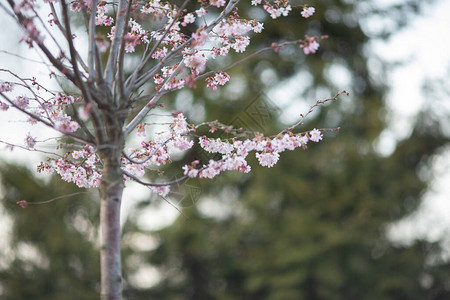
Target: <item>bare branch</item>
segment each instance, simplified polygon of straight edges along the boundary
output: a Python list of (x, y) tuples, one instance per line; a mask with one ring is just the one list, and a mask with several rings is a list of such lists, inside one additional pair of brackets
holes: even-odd
[(62, 0), (61, 3), (65, 32), (66, 39), (68, 43), (71, 57), (71, 63), (75, 74), (76, 82), (76, 86), (80, 88), (82, 92), (83, 96), (84, 96), (90, 100), (90, 96), (85, 86), (84, 85), (84, 81), (79, 70), (78, 65), (76, 58), (76, 50), (73, 43), (73, 37), (71, 31), (71, 27), (68, 14), (67, 7), (65, 0)]
[(164, 91), (164, 87), (179, 73), (184, 66), (184, 62), (181, 62), (176, 69), (170, 76), (162, 86), (158, 93), (153, 96), (150, 100), (133, 119), (126, 127), (123, 132), (125, 137), (145, 118), (145, 117), (150, 110), (155, 107), (156, 104), (159, 100), (166, 92)]
[[(102, 143), (104, 140), (104, 134), (102, 129), (100, 117), (99, 118), (97, 110), (94, 106), (90, 91), (89, 90), (80, 74), (78, 67), (77, 62), (75, 58), (76, 56), (75, 49), (73, 43), (70, 24), (68, 15), (67, 6), (65, 0), (61, 0), (61, 4), (64, 24), (66, 32), (66, 36), (69, 46), (71, 57), (72, 64), (75, 74), (76, 84), (80, 89), (83, 95), (86, 102), (91, 103), (92, 107), (90, 113), (93, 118), (94, 125), (97, 135), (98, 143)], [(99, 101), (97, 97), (97, 102)]]
[(98, 0), (93, 0), (91, 5), (92, 9), (91, 14), (89, 20), (89, 25), (88, 29), (89, 39), (88, 46), (89, 44), (88, 57), (88, 68), (91, 79), (95, 81), (96, 77), (95, 68), (94, 64), (95, 54), (97, 50), (97, 48), (95, 40), (95, 23), (96, 15)]
[(41, 64), (48, 67), (52, 67), (54, 65), (49, 64), (42, 60), (37, 60), (31, 59), (27, 57), (22, 56), (16, 53), (14, 53), (4, 50), (0, 50), (0, 53), (4, 53), (8, 55), (14, 56), (21, 59), (21, 60), (30, 62), (34, 63)]
[(37, 152), (48, 155), (56, 156), (61, 158), (64, 156), (59, 155), (56, 153), (46, 151), (33, 148), (29, 148), (24, 146), (14, 144), (0, 140), (0, 143), (4, 144), (8, 146), (12, 149), (15, 148), (19, 148), (28, 151), (33, 152)]
[(118, 9), (116, 17), (116, 29), (114, 38), (112, 42), (111, 48), (108, 59), (105, 71), (104, 77), (105, 83), (106, 81), (107, 86), (111, 88), (114, 77), (114, 69), (116, 65), (119, 49), (121, 43), (123, 38), (123, 28), (128, 20), (125, 20), (125, 14), (126, 16), (125, 8), (127, 0), (120, 0)]
[(182, 215), (186, 218), (189, 219), (181, 210), (180, 208), (179, 208), (174, 204), (166, 198), (161, 195), (159, 195), (163, 200), (174, 208)]
[[(66, 33), (59, 19), (57, 14), (53, 3), (49, 2), (49, 5), (52, 12), (55, 22), (54, 22), (63, 35), (66, 36)], [(82, 59), (78, 52), (76, 52), (76, 56), (77, 60), (85, 71), (88, 72), (88, 68)], [(54, 40), (53, 36), (52, 37)]]
[[(89, 16), (87, 8), (82, 9), (83, 14), (86, 24), (86, 28), (88, 32), (89, 43), (88, 58), (89, 70), (87, 71), (90, 75), (91, 79), (92, 80), (96, 81), (98, 87), (102, 87), (104, 82), (102, 72), (103, 67), (101, 61), (100, 53), (97, 44), (95, 40), (96, 39), (95, 30), (95, 21), (96, 13), (91, 12)], [(97, 10), (98, 0), (97, 3), (93, 9)], [(92, 28), (92, 21), (94, 25)], [(92, 71), (95, 70), (95, 72)]]
[(33, 119), (57, 131), (63, 134), (73, 138), (76, 140), (83, 142), (83, 143), (92, 144), (92, 141), (91, 141), (86, 138), (70, 132), (65, 132), (57, 129), (53, 124), (30, 112), (22, 108), (17, 105), (2, 92), (0, 92), (0, 96), (2, 96), (10, 105), (29, 116)]
[(233, 63), (226, 67), (216, 71), (210, 71), (198, 76), (194, 79), (199, 80), (200, 80), (209, 76), (211, 76), (220, 71), (224, 72), (237, 66), (250, 59), (259, 55), (264, 52), (269, 50), (278, 51), (278, 48), (279, 49), (288, 45), (292, 45), (301, 43), (302, 41), (303, 40), (299, 40), (295, 41), (285, 42), (281, 44), (274, 44), (269, 47), (266, 47), (254, 52), (251, 54)]
[(126, 171), (122, 169), (121, 168), (122, 173), (128, 177), (141, 184), (145, 186), (163, 186), (172, 185), (181, 182), (189, 177), (186, 176), (183, 176), (177, 179), (163, 183), (157, 183), (145, 182), (141, 180), (135, 176)]
[[(76, 82), (74, 74), (62, 64), (62, 62), (56, 58), (55, 57), (51, 52), (41, 41), (37, 40), (35, 40), (35, 42), (50, 62), (53, 66), (66, 76), (68, 79), (74, 83)], [(10, 6), (13, 10), (14, 12), (15, 18), (14, 18), (22, 28), (26, 31), (25, 25), (26, 21), (26, 17), (21, 13), (19, 12), (15, 12), (14, 9), (15, 4), (13, 0), (7, 0)], [(1, 6), (5, 9), (3, 5)]]
[(333, 97), (322, 100), (317, 100), (315, 104), (311, 105), (309, 110), (305, 115), (301, 114), (301, 119), (296, 123), (282, 131), (278, 134), (282, 134), (293, 130), (297, 127), (303, 125), (304, 120), (306, 119), (308, 115), (312, 113), (315, 109), (317, 107), (330, 101), (335, 101), (340, 95), (345, 94), (348, 96), (350, 94), (345, 90), (339, 92), (334, 96)]
[[(126, 102), (126, 101), (128, 97), (125, 88), (125, 86), (124, 81), (125, 83), (123, 68), (125, 49), (125, 40), (123, 37), (119, 48), (118, 63), (118, 71), (117, 78), (119, 90), (120, 97), (121, 101)], [(132, 1), (129, 1), (126, 9), (125, 20), (128, 20), (130, 14)], [(123, 29), (122, 36), (124, 37), (125, 36), (128, 29), (128, 22), (125, 22), (125, 26), (124, 24)], [(117, 101), (115, 105), (118, 105)]]
[(37, 202), (31, 202), (24, 200), (20, 200), (15, 203), (23, 208), (24, 208), (30, 205), (36, 205), (47, 204), (60, 199), (64, 199), (67, 198), (84, 194), (89, 194), (89, 192), (75, 192), (77, 193), (73, 193), (56, 197), (49, 200)]

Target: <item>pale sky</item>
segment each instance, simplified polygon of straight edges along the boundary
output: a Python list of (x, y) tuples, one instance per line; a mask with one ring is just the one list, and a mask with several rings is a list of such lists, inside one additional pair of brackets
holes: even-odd
[[(401, 60), (406, 63), (392, 72), (386, 80), (391, 83), (391, 91), (388, 96), (388, 103), (392, 112), (390, 129), (384, 135), (381, 143), (388, 151), (393, 140), (404, 137), (410, 133), (410, 121), (414, 119), (416, 112), (429, 101), (433, 101), (430, 96), (423, 92), (422, 87), (425, 79), (442, 79), (450, 85), (450, 31), (450, 1), (442, 0), (431, 6), (426, 8), (424, 14), (413, 21), (407, 28), (396, 34), (388, 41), (377, 41), (373, 43), (374, 51), (381, 57), (389, 61)], [(416, 236), (425, 237), (435, 241), (443, 238), (450, 251), (450, 184), (450, 146), (447, 150), (433, 160), (434, 179), (430, 189), (424, 196), (424, 200), (419, 210), (400, 224), (393, 226), (391, 236), (398, 240), (408, 242)], [(450, 112), (450, 95), (445, 95), (438, 103), (443, 106), (438, 108)]]

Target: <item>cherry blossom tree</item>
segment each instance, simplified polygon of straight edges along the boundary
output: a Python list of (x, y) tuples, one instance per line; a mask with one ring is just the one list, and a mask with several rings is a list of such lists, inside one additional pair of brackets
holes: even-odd
[[(26, 78), (10, 70), (0, 69), (16, 80), (0, 82), (0, 110), (15, 109), (22, 112), (31, 124), (41, 123), (60, 133), (60, 149), (47, 153), (48, 159), (37, 166), (37, 172), (57, 173), (65, 181), (74, 183), (81, 188), (98, 188), (100, 195), (101, 242), (101, 299), (121, 299), (122, 291), (120, 244), (120, 209), (125, 182), (134, 181), (146, 186), (164, 199), (169, 195), (171, 186), (188, 178), (213, 178), (225, 171), (251, 172), (251, 167), (247, 161), (248, 154), (254, 153), (260, 165), (269, 168), (275, 165), (284, 151), (307, 147), (308, 143), (322, 141), (324, 131), (337, 129), (314, 129), (301, 132), (297, 129), (316, 107), (337, 98), (343, 91), (329, 98), (315, 102), (305, 115), (300, 115), (299, 121), (279, 133), (269, 136), (226, 125), (217, 121), (190, 124), (182, 112), (175, 112), (161, 133), (150, 130), (157, 120), (151, 112), (164, 106), (159, 102), (164, 95), (186, 88), (194, 88), (203, 81), (213, 92), (231, 80), (226, 71), (249, 57), (228, 65), (223, 64), (224, 58), (231, 52), (241, 53), (245, 51), (253, 35), (261, 32), (265, 28), (261, 21), (242, 18), (239, 13), (240, 0), (213, 0), (185, 1), (178, 6), (175, 1), (145, 0), (141, 1), (123, 0), (114, 1), (74, 0), (69, 3), (64, 0), (6, 0), (0, 6), (24, 30), (20, 41), (40, 53), (52, 79), (60, 84), (60, 90), (53, 90), (41, 84), (38, 78)], [(190, 150), (196, 143), (209, 153), (220, 155), (220, 159), (187, 162), (180, 170), (180, 177), (173, 179), (146, 181), (145, 175), (171, 163), (173, 154)], [(304, 4), (295, 6), (287, 0), (252, 0), (251, 4), (268, 13), (273, 20), (293, 12), (306, 19), (314, 15), (314, 8)], [(249, 56), (265, 51), (277, 51), (283, 47), (296, 47), (302, 49), (305, 55), (315, 53), (325, 36), (306, 36), (302, 39), (271, 44)], [(74, 34), (71, 19), (78, 16), (84, 20), (87, 47), (75, 45), (79, 37)], [(22, 147), (34, 151), (40, 151), (39, 146), (43, 142), (28, 134)], [(225, 132), (233, 137), (226, 139), (214, 137), (214, 132)], [(30, 204), (24, 200), (17, 203), (24, 208)], [(206, 127), (209, 135), (197, 134)], [(43, 6), (49, 10), (51, 14), (42, 14)]]

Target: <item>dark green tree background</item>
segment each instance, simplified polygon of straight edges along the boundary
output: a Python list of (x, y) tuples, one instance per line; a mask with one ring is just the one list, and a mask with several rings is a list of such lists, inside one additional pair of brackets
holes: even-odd
[(74, 186), (66, 183), (55, 177), (48, 181), (37, 179), (34, 170), (9, 164), (0, 164), (0, 170), (2, 207), (5, 214), (2, 218), (9, 217), (12, 221), (11, 228), (4, 229), (11, 231), (8, 242), (2, 241), (2, 261), (0, 269), (0, 298), (10, 300), (39, 299), (45, 300), (76, 299), (94, 299), (98, 298), (99, 275), (99, 255), (96, 247), (98, 218), (98, 201), (92, 201), (96, 197), (91, 197), (87, 194), (82, 194), (72, 197), (58, 200), (48, 204), (30, 206), (22, 210), (15, 202), (25, 199), (29, 202), (39, 202), (63, 195), (68, 195), (80, 191)]
[[(326, 134), (325, 140), (303, 152), (283, 153), (279, 163), (270, 170), (254, 165), (252, 175), (223, 177), (208, 185), (202, 185), (204, 195), (198, 204), (185, 209), (188, 218), (180, 216), (173, 225), (158, 232), (159, 246), (147, 256), (151, 264), (161, 268), (161, 281), (151, 290), (161, 299), (411, 299), (446, 299), (450, 297), (448, 263), (440, 260), (442, 250), (439, 244), (416, 240), (411, 246), (400, 246), (386, 237), (387, 226), (416, 210), (429, 183), (420, 178), (417, 171), (428, 163), (449, 141), (429, 112), (420, 114), (411, 126), (411, 134), (397, 144), (394, 151), (386, 156), (377, 151), (378, 138), (387, 125), (386, 95), (389, 85), (378, 78), (387, 78), (370, 70), (368, 60), (377, 61), (366, 48), (371, 38), (387, 38), (393, 31), (381, 30), (370, 34), (363, 29), (364, 18), (388, 17), (400, 28), (423, 7), (421, 2), (407, 2), (382, 11), (372, 8), (370, 1), (314, 1), (317, 13), (308, 23), (293, 14), (279, 23), (267, 24), (261, 42), (269, 43), (292, 39), (300, 32), (330, 35), (329, 39), (322, 43), (318, 55), (305, 56), (287, 49), (280, 51), (279, 56), (269, 53), (238, 68), (234, 72), (245, 87), (237, 98), (224, 91), (218, 99), (210, 99), (201, 86), (196, 90), (195, 101), (206, 104), (208, 119), (218, 119), (224, 122), (235, 121), (238, 126), (252, 120), (238, 117), (255, 108), (248, 104), (261, 92), (300, 72), (308, 72), (313, 82), (292, 101), (314, 103), (319, 91), (328, 91), (331, 97), (339, 88), (350, 88), (352, 97), (334, 103), (317, 111), (304, 128), (342, 126), (338, 135)], [(351, 77), (350, 86), (337, 87), (327, 73), (332, 65), (344, 67)], [(214, 201), (228, 213), (216, 214), (202, 207), (202, 201)], [(282, 128), (278, 121), (263, 126), (266, 133), (276, 133)], [(275, 72), (275, 79), (269, 83), (261, 74), (265, 71)], [(378, 61), (383, 71), (388, 73), (390, 66)], [(279, 99), (268, 99), (276, 107)]]
[[(269, 90), (302, 71), (311, 80), (297, 83), (304, 88), (291, 101), (300, 104), (311, 104), (324, 93), (333, 96), (339, 89), (348, 89), (352, 95), (317, 110), (302, 128), (342, 127), (339, 133), (327, 133), (323, 142), (311, 146), (305, 151), (285, 152), (276, 166), (270, 169), (259, 167), (253, 158), (251, 175), (227, 174), (213, 181), (188, 182), (185, 186), (197, 187), (194, 193), (183, 197), (180, 203), (187, 217), (180, 216), (173, 225), (158, 232), (146, 232), (136, 223), (148, 202), (144, 201), (129, 216), (124, 226), (124, 235), (145, 234), (156, 240), (156, 247), (150, 251), (134, 247), (124, 238), (124, 257), (125, 295), (130, 299), (275, 299), (287, 300), (380, 299), (386, 300), (450, 299), (448, 262), (442, 261), (440, 244), (417, 240), (409, 246), (400, 246), (386, 237), (387, 226), (416, 210), (429, 183), (419, 177), (418, 169), (427, 165), (449, 140), (429, 112), (419, 115), (411, 126), (411, 134), (397, 144), (395, 150), (387, 156), (376, 151), (378, 139), (388, 123), (385, 95), (389, 87), (382, 74), (374, 74), (369, 68), (369, 59), (381, 66), (380, 72), (388, 72), (390, 67), (367, 52), (368, 42), (374, 38), (387, 38), (423, 8), (423, 1), (408, 1), (384, 10), (375, 9), (372, 1), (321, 0), (312, 2), (317, 14), (306, 21), (296, 13), (275, 23), (266, 22), (263, 34), (254, 38), (251, 45), (269, 45), (274, 42), (297, 39), (305, 32), (310, 35), (329, 35), (316, 55), (304, 56), (300, 49), (284, 48), (277, 54), (267, 52), (232, 69), (230, 86), (211, 93), (199, 82), (196, 89), (166, 101), (168, 109), (185, 109), (185, 103), (191, 104), (187, 115), (193, 120), (200, 116), (207, 120), (219, 120), (239, 127), (245, 125), (272, 135), (287, 125), (277, 117), (285, 102), (268, 97)], [(43, 261), (37, 264), (12, 253), (0, 273), (1, 295), (8, 299), (95, 299), (98, 294), (98, 258), (95, 241), (98, 203), (91, 197), (71, 198), (22, 210), (14, 203), (18, 200), (38, 201), (73, 192), (70, 186), (55, 180), (48, 183), (37, 180), (25, 169), (7, 165), (2, 168), (3, 207), (13, 220), (10, 249), (25, 244), (35, 248)], [(130, 279), (144, 265), (151, 265), (159, 269), (159, 282), (153, 287), (142, 287)], [(362, 20), (375, 17), (389, 18), (396, 26), (369, 33)], [(337, 86), (328, 74), (332, 66), (344, 67), (350, 79), (349, 86)], [(188, 154), (192, 158), (209, 159), (198, 149)], [(241, 15), (259, 13), (249, 9), (240, 11)], [(215, 203), (217, 210), (205, 208), (207, 203)], [(264, 117), (258, 119), (254, 112), (263, 113)]]

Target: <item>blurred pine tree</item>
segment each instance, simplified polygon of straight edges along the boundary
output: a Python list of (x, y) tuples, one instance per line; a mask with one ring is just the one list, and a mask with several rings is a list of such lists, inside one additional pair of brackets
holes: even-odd
[[(304, 87), (291, 99), (299, 104), (312, 104), (317, 98), (333, 94), (340, 88), (351, 89), (351, 96), (317, 111), (304, 128), (342, 126), (338, 135), (326, 134), (325, 140), (304, 152), (299, 151), (283, 153), (278, 165), (268, 170), (253, 164), (252, 176), (228, 175), (209, 185), (202, 185), (203, 196), (197, 204), (185, 209), (188, 219), (181, 216), (173, 225), (155, 234), (161, 243), (148, 257), (149, 262), (161, 269), (161, 281), (150, 291), (160, 299), (306, 299), (310, 300), (357, 299), (450, 299), (448, 264), (439, 260), (441, 252), (439, 244), (419, 240), (410, 246), (399, 246), (386, 238), (386, 226), (415, 211), (429, 183), (419, 177), (418, 170), (449, 141), (437, 123), (428, 121), (426, 114), (416, 119), (408, 138), (399, 142), (392, 154), (382, 155), (377, 150), (378, 139), (387, 126), (385, 95), (390, 83), (383, 81), (383, 73), (377, 75), (369, 70), (369, 61), (380, 65), (380, 72), (388, 72), (388, 66), (371, 55), (367, 48), (371, 38), (386, 38), (391, 32), (383, 30), (369, 36), (364, 24), (364, 18), (389, 16), (398, 29), (422, 7), (415, 0), (382, 10), (375, 10), (373, 1), (323, 1), (314, 1), (317, 14), (307, 23), (294, 14), (278, 23), (267, 24), (261, 39), (266, 44), (281, 40), (293, 39), (299, 32), (330, 35), (329, 39), (322, 43), (318, 55), (304, 56), (286, 49), (275, 55), (268, 53), (234, 69), (230, 86), (224, 88), (218, 97), (208, 93), (199, 85), (192, 101), (206, 106), (205, 119), (218, 119), (224, 123), (233, 122), (238, 126), (255, 123), (252, 104), (258, 97), (267, 98), (271, 88), (297, 78), (305, 79), (293, 84)], [(259, 124), (266, 133), (276, 133), (283, 119)], [(336, 86), (340, 78), (329, 76), (333, 68), (349, 79), (348, 86)], [(228, 213), (208, 211), (203, 204), (212, 202)], [(286, 102), (269, 98), (276, 107)], [(274, 111), (266, 108), (266, 121)], [(193, 157), (203, 158), (201, 153), (191, 153)], [(191, 114), (194, 118), (197, 112), (193, 110)]]
[(11, 230), (8, 239), (2, 242), (2, 261), (0, 269), (0, 298), (9, 300), (40, 299), (52, 300), (71, 299), (97, 299), (99, 291), (99, 256), (96, 248), (98, 217), (98, 205), (84, 193), (67, 199), (61, 199), (49, 204), (29, 206), (23, 210), (15, 203), (20, 200), (25, 200), (29, 202), (38, 202), (79, 191), (76, 187), (53, 178), (47, 182), (43, 180), (39, 180), (26, 167), (7, 164), (1, 164), (0, 173), (2, 197), (3, 217), (11, 220), (11, 226), (5, 224), (5, 230)]

